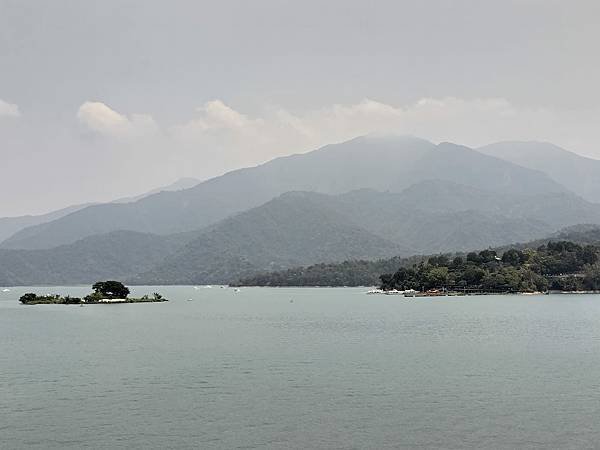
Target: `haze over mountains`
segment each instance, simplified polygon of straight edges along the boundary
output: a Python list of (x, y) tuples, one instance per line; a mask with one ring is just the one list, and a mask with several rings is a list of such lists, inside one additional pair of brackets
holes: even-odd
[[(548, 161), (533, 163), (544, 158), (521, 156), (531, 148), (537, 151), (546, 144), (502, 143), (477, 150), (449, 143), (435, 144), (413, 137), (365, 136), (303, 154), (280, 158), (256, 167), (237, 170), (186, 189), (152, 194), (135, 201), (89, 206), (19, 230), (0, 245), (0, 285), (86, 283), (109, 277), (150, 284), (183, 284), (226, 283), (261, 272), (284, 269), (296, 266), (353, 259), (373, 259), (402, 255), (468, 250), (542, 238), (565, 226), (583, 223), (600, 223), (600, 206), (591, 181), (567, 182), (557, 169), (565, 157), (580, 164), (583, 158), (563, 150), (549, 152)], [(591, 180), (595, 171), (589, 169), (587, 177)]]
[(122, 229), (161, 234), (191, 231), (216, 223), (232, 214), (252, 208), (288, 191), (307, 191), (336, 194), (363, 188), (399, 192), (415, 183), (430, 179), (448, 180), (479, 188), (514, 194), (536, 194), (567, 191), (564, 187), (542, 173), (482, 154), (466, 147), (445, 143), (438, 145), (413, 137), (385, 137), (369, 136), (354, 139), (344, 143), (326, 146), (310, 153), (279, 158), (257, 167), (238, 170), (204, 182), (190, 189), (174, 192), (161, 192), (132, 203), (95, 205), (51, 222), (27, 228), (17, 233), (1, 245), (6, 248), (40, 249), (73, 242), (84, 237)]

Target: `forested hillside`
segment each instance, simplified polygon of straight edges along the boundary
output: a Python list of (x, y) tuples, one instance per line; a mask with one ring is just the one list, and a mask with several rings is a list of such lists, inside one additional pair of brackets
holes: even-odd
[[(469, 253), (448, 253), (443, 255), (421, 256), (415, 256), (408, 258), (399, 257), (374, 261), (345, 261), (337, 263), (313, 265), (293, 268), (288, 270), (261, 274), (251, 277), (247, 277), (237, 281), (236, 285), (261, 286), (378, 286), (381, 282), (379, 277), (383, 274), (393, 274), (400, 268), (409, 268), (433, 258), (443, 257), (448, 261), (452, 261), (456, 258), (462, 258), (465, 262)], [(594, 248), (600, 247), (600, 227), (591, 225), (584, 225), (565, 229), (544, 240), (540, 240), (494, 249), (495, 255), (501, 258), (508, 252), (512, 250), (524, 252), (528, 249), (534, 250), (552, 243), (568, 241), (583, 247), (590, 245)], [(543, 274), (556, 272), (551, 264), (549, 273), (545, 268)], [(542, 262), (542, 266), (553, 260), (551, 258)], [(575, 270), (581, 269), (581, 265), (575, 265)], [(472, 252), (471, 259), (476, 259)], [(474, 252), (475, 256), (480, 253)]]

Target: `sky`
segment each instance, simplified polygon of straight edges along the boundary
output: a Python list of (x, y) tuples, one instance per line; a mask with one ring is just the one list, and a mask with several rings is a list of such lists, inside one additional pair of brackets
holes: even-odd
[(437, 142), (450, 141), (474, 147), (501, 140), (547, 140), (577, 153), (600, 159), (600, 57), (600, 2), (583, 0), (327, 1), (255, 0), (251, 1), (117, 0), (0, 0), (0, 216), (42, 213), (73, 204), (114, 199), (143, 192), (183, 177), (210, 178), (237, 168), (255, 165), (279, 156), (306, 151), (371, 132), (411, 134)]

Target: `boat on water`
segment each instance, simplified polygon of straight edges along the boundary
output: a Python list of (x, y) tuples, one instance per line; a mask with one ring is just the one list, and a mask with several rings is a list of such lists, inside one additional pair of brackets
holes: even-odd
[(371, 295), (375, 294), (390, 295), (397, 295), (407, 297), (430, 297), (453, 296), (463, 296), (467, 294), (460, 291), (434, 290), (436, 289), (425, 291), (418, 291), (413, 289), (403, 290), (398, 290), (394, 289), (390, 290), (374, 289), (373, 290), (367, 291), (366, 294)]
[(385, 292), (384, 290), (380, 289), (373, 289), (366, 292), (367, 295), (384, 294)]
[(398, 295), (409, 296), (413, 296), (418, 293), (418, 291), (411, 289), (407, 289), (409, 290), (395, 290), (385, 291), (386, 296), (387, 295)]
[(406, 295), (404, 296), (419, 297), (434, 297), (447, 296), (450, 294), (446, 291), (436, 290), (428, 290), (430, 291), (420, 292), (416, 291), (410, 295)]
[(412, 294), (415, 294), (419, 292), (411, 289), (407, 290), (398, 290), (394, 289), (390, 290), (377, 289), (373, 289), (366, 292), (367, 295), (373, 295), (377, 294), (388, 295), (394, 295), (415, 296)]

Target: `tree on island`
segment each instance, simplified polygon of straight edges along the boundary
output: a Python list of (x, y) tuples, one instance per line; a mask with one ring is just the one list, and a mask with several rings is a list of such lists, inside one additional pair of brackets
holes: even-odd
[(95, 283), (92, 287), (96, 294), (104, 297), (105, 298), (119, 298), (126, 299), (130, 293), (130, 290), (122, 283), (117, 281), (109, 280), (110, 281), (99, 282)]
[(19, 301), (24, 304), (31, 303), (36, 301), (38, 297), (35, 293), (26, 293), (20, 297)]

